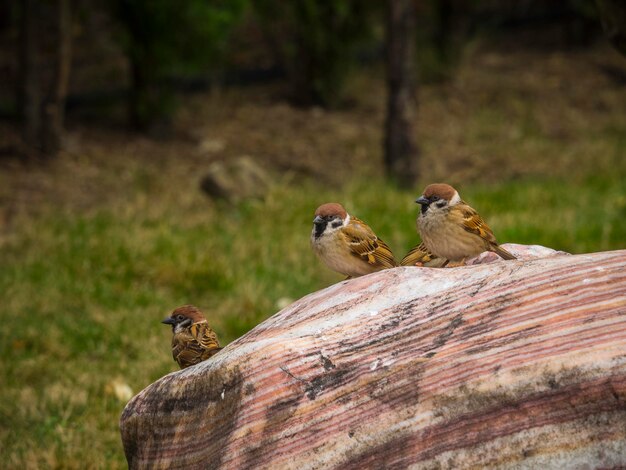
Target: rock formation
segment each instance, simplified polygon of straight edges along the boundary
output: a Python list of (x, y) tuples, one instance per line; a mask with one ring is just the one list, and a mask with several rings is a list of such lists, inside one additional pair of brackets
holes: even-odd
[(626, 250), (564, 257), (541, 247), (504, 246), (522, 259), (448, 269), (400, 267), (336, 284), (296, 301), (232, 343), (210, 360), (162, 378), (130, 400), (121, 417), (122, 438), (130, 468), (314, 469), (515, 467), (520, 468), (613, 468), (626, 466)]
[(207, 172), (200, 182), (200, 189), (208, 196), (215, 199), (222, 199), (231, 202), (239, 202), (248, 199), (263, 199), (268, 191), (271, 183), (271, 178), (268, 172), (264, 169), (250, 157), (245, 156), (228, 161), (216, 161), (210, 165)]

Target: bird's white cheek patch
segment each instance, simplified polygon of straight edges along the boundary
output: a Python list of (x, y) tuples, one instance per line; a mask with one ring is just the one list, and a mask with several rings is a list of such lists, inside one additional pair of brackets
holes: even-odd
[(453, 197), (450, 201), (449, 204), (450, 206), (458, 204), (461, 200), (460, 196), (458, 192), (455, 192), (454, 196)]

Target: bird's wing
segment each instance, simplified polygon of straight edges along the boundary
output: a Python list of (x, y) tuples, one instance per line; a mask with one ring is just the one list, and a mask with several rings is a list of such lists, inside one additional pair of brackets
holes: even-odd
[(438, 258), (429, 251), (423, 243), (420, 244), (411, 249), (400, 262), (400, 266), (430, 266), (435, 264), (439, 264), (443, 265), (445, 260)]
[(483, 219), (475, 210), (465, 203), (463, 202), (452, 209), (456, 209), (462, 226), (466, 231), (477, 235), (483, 239), (486, 243), (484, 249), (495, 252), (505, 260), (516, 259), (516, 257), (503, 248), (498, 245), (496, 238), (492, 231)]
[(211, 329), (206, 321), (196, 323), (191, 326), (191, 332), (194, 337), (199, 344), (202, 349), (212, 350), (220, 347), (219, 344), (216, 333)]
[(185, 352), (189, 346), (191, 344), (195, 342), (194, 338), (188, 330), (187, 331), (175, 333), (172, 338), (172, 355), (174, 359), (182, 369), (194, 364), (193, 359)]
[(374, 266), (381, 266), (385, 268), (391, 268), (397, 266), (391, 250), (386, 243), (377, 237), (375, 233), (364, 223), (355, 217), (352, 217), (350, 223), (343, 228), (342, 232), (353, 254), (359, 257)]
[(181, 368), (185, 368), (203, 361), (207, 359), (221, 349), (218, 342), (215, 332), (210, 328), (206, 322), (203, 322), (194, 324), (190, 327), (189, 332), (175, 334), (172, 341), (172, 348), (174, 358)]
[(462, 218), (462, 227), (467, 231), (475, 234), (479, 236), (490, 244), (497, 246), (497, 242), (495, 236), (490, 228), (478, 213), (471, 207), (464, 203), (460, 203), (455, 208), (459, 211)]

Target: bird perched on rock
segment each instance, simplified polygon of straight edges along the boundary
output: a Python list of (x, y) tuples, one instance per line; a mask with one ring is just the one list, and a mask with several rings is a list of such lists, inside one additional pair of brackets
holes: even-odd
[(485, 251), (494, 252), (506, 260), (515, 259), (513, 255), (499, 246), (493, 233), (478, 213), (461, 199), (457, 191), (451, 186), (447, 184), (431, 184), (425, 188), (424, 193), (415, 201), (421, 205), (421, 211), (417, 219), (417, 227), (425, 248), (434, 255), (449, 260), (448, 266), (459, 266), (464, 264), (466, 259), (477, 255)]
[(391, 250), (372, 230), (369, 226), (357, 218), (348, 214), (342, 205), (335, 203), (322, 204), (316, 211), (311, 236), (311, 246), (316, 255), (331, 269), (352, 278), (389, 268), (397, 266)]
[(430, 252), (422, 242), (420, 244), (411, 249), (400, 262), (400, 266), (414, 266), (437, 267), (443, 267), (449, 262), (446, 259), (437, 257)]
[(182, 369), (206, 360), (215, 354), (221, 349), (216, 334), (209, 326), (206, 319), (200, 310), (194, 306), (190, 305), (185, 305), (174, 310), (170, 316), (165, 318), (162, 323), (171, 325), (173, 334), (172, 339), (172, 354), (174, 359)]

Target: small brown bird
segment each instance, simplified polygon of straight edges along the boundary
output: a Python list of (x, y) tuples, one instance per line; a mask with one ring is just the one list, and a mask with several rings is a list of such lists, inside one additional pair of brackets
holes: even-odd
[(376, 235), (369, 226), (357, 218), (349, 215), (341, 204), (335, 203), (322, 204), (316, 211), (311, 236), (311, 246), (316, 255), (331, 269), (351, 278), (398, 266), (389, 247), (380, 239)]
[(422, 242), (420, 244), (411, 249), (400, 262), (400, 266), (410, 266), (443, 267), (449, 262), (446, 259), (437, 257), (430, 252)]
[(162, 323), (171, 325), (173, 334), (172, 339), (172, 354), (174, 359), (182, 369), (206, 360), (215, 354), (221, 349), (216, 334), (209, 326), (206, 319), (200, 310), (194, 306), (190, 305), (185, 305), (174, 310), (170, 316), (165, 318)]
[(477, 255), (485, 251), (493, 251), (506, 260), (517, 259), (512, 254), (499, 246), (493, 233), (477, 212), (461, 199), (457, 191), (451, 186), (447, 184), (432, 184), (426, 187), (422, 195), (415, 201), (421, 205), (421, 212), (417, 219), (417, 226), (424, 246), (436, 256), (450, 260), (447, 266), (459, 266), (464, 264), (466, 259)]

